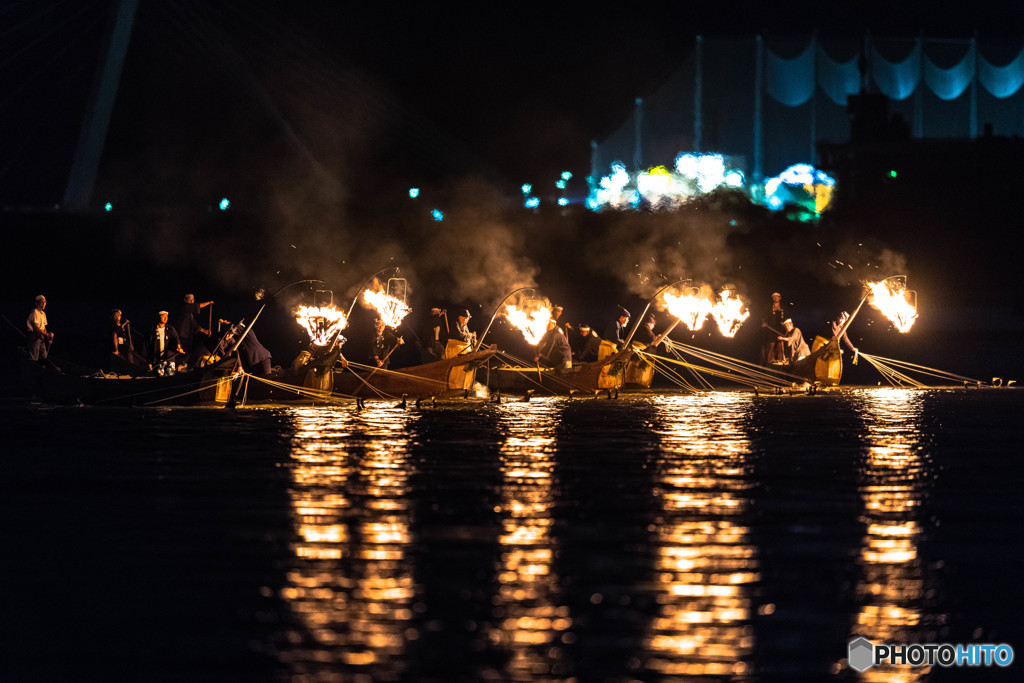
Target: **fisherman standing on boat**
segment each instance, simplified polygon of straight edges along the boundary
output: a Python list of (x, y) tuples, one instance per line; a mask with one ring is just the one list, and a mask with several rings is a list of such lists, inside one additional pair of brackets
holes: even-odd
[(112, 353), (130, 364), (140, 366), (146, 365), (146, 361), (135, 353), (131, 337), (130, 321), (122, 318), (122, 310), (114, 308), (111, 312), (111, 318), (108, 328), (108, 338), (112, 344)]
[[(271, 371), (271, 354), (258, 340), (254, 331), (250, 329), (247, 334), (243, 337), (238, 349), (239, 360), (244, 370), (255, 376), (268, 376)], [(246, 329), (245, 323), (238, 323), (238, 333), (244, 333)]]
[[(657, 321), (655, 316), (652, 312), (644, 321), (643, 325), (638, 330), (635, 337), (636, 341), (642, 342), (646, 346), (646, 350), (650, 353), (656, 353), (656, 347), (662, 343), (654, 332), (654, 328)], [(659, 344), (654, 344), (657, 339)]]
[(48, 329), (47, 317), (44, 311), (46, 306), (46, 297), (40, 294), (35, 297), (34, 308), (30, 312), (26, 322), (28, 330), (27, 349), (29, 358), (34, 361), (46, 360), (48, 356), (48, 350), (54, 336)]
[(168, 324), (168, 311), (158, 311), (158, 319), (149, 337), (149, 361), (148, 366), (150, 371), (156, 370), (157, 374), (173, 374), (175, 369), (174, 358), (183, 353), (178, 334), (174, 327)]
[(458, 312), (457, 321), (455, 327), (455, 331), (451, 338), (459, 340), (468, 344), (476, 341), (476, 333), (468, 329), (468, 322), (471, 317), (468, 309), (460, 309)]
[(792, 319), (788, 318), (783, 321), (784, 334), (778, 336), (778, 340), (784, 344), (786, 361), (788, 365), (809, 355), (810, 355), (810, 350), (804, 339), (800, 329), (794, 326)]
[(579, 328), (580, 339), (575, 354), (576, 362), (592, 362), (598, 360), (601, 339), (598, 337), (597, 333), (593, 331), (588, 323), (580, 323)]
[(449, 331), (447, 320), (447, 311), (434, 306), (430, 311), (430, 317), (427, 328), (427, 332), (424, 338), (425, 342), (424, 350), (430, 359), (424, 358), (424, 362), (443, 359)]
[(762, 320), (762, 342), (760, 352), (760, 361), (762, 365), (781, 364), (785, 362), (786, 352), (784, 343), (780, 341), (784, 321), (786, 317), (779, 292), (772, 292), (771, 297), (771, 305), (767, 314)]
[(181, 345), (185, 353), (191, 353), (194, 339), (197, 333), (207, 337), (211, 336), (211, 331), (202, 327), (198, 319), (201, 309), (214, 304), (213, 300), (196, 304), (194, 294), (186, 294), (178, 317), (175, 322)]
[(371, 350), (373, 360), (378, 368), (386, 369), (389, 367), (391, 354), (398, 345), (404, 344), (404, 340), (400, 337), (398, 337), (388, 330), (383, 320), (379, 317), (374, 320), (375, 330), (375, 335), (373, 344)]
[[(839, 335), (849, 317), (849, 313), (845, 311), (841, 311), (835, 320), (830, 323), (831, 335), (834, 338)], [(841, 341), (845, 343), (847, 346), (855, 355), (859, 353), (858, 349), (854, 346), (846, 331), (843, 331)], [(855, 357), (854, 363), (857, 362)]]
[(553, 367), (560, 371), (568, 370), (571, 366), (572, 353), (567, 338), (553, 318), (548, 323), (547, 329), (536, 346), (535, 361), (542, 363), (547, 367)]
[(609, 324), (606, 330), (605, 339), (615, 344), (621, 349), (628, 335), (628, 325), (630, 318), (629, 311), (620, 305), (618, 308), (618, 318)]
[(108, 338), (112, 341), (112, 347), (111, 352), (115, 355), (121, 356), (127, 360), (129, 358), (128, 349), (128, 330), (127, 326), (129, 321), (125, 320), (122, 321), (122, 310), (114, 308), (111, 312), (111, 320), (109, 324)]

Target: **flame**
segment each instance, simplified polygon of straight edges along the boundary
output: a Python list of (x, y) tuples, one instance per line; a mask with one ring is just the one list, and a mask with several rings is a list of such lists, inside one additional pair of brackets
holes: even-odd
[(750, 314), (741, 298), (734, 295), (730, 289), (723, 289), (716, 298), (711, 288), (705, 285), (700, 288), (691, 288), (678, 295), (668, 290), (662, 297), (662, 307), (671, 314), (677, 317), (693, 332), (702, 328), (705, 320), (709, 316), (715, 320), (721, 333), (727, 337), (733, 337)]
[(532, 345), (536, 345), (547, 330), (548, 324), (552, 317), (550, 306), (535, 300), (528, 300), (517, 304), (508, 304), (505, 309), (505, 316), (512, 325), (521, 331), (526, 340)]
[[(703, 292), (694, 288), (686, 290), (681, 296), (667, 290), (663, 296), (663, 308), (681, 320), (691, 331), (696, 331), (702, 328), (707, 315), (711, 313), (712, 301), (706, 296), (702, 296)], [(706, 288), (710, 294), (710, 289)]]
[(313, 345), (323, 346), (329, 343), (335, 332), (339, 332), (346, 326), (347, 322), (344, 312), (331, 305), (326, 307), (299, 306), (295, 311), (296, 321), (306, 329)]
[(723, 290), (719, 295), (719, 300), (712, 306), (711, 315), (715, 320), (722, 335), (730, 338), (734, 336), (744, 321), (751, 315), (741, 298), (735, 295), (729, 290)]
[(380, 317), (388, 327), (397, 328), (405, 317), (411, 312), (411, 308), (403, 301), (389, 295), (383, 291), (373, 291), (366, 289), (363, 295), (363, 302), (367, 305), (376, 310)]
[(905, 282), (891, 278), (877, 282), (866, 283), (869, 293), (869, 303), (877, 309), (890, 320), (899, 332), (904, 333), (908, 332), (913, 325), (918, 316), (916, 303), (911, 301)]

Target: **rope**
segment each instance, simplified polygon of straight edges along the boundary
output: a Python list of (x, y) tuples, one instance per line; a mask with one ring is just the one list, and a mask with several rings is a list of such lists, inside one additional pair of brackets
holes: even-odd
[[(686, 389), (693, 393), (699, 393), (702, 391), (692, 385), (680, 374), (673, 368), (669, 364), (666, 359), (656, 356), (651, 359), (656, 371), (678, 387)], [(700, 379), (699, 374), (690, 369), (691, 374)]]
[(376, 394), (378, 398), (398, 398), (380, 390), (371, 384), (364, 378), (353, 370), (353, 366), (363, 367), (369, 369), (369, 366), (348, 362), (348, 370), (366, 387), (372, 392)]
[[(206, 390), (214, 386), (224, 379), (229, 379), (233, 381), (244, 374), (243, 372), (238, 372), (233, 374), (218, 378), (210, 382), (204, 382), (201, 378), (197, 388), (186, 391), (154, 401), (148, 402), (142, 405), (152, 405), (178, 399), (186, 396)], [(140, 397), (166, 390), (158, 388), (145, 391), (119, 395), (107, 399), (103, 399), (96, 401), (97, 404), (111, 401), (115, 401), (129, 398)]]
[(671, 351), (685, 353), (712, 364), (726, 369), (730, 373), (726, 374), (707, 368), (703, 369), (704, 372), (730, 379), (739, 383), (754, 386), (762, 384), (780, 388), (788, 385), (790, 381), (781, 381), (780, 376), (803, 382), (806, 378), (782, 371), (777, 370), (767, 371), (760, 366), (752, 363), (670, 340), (665, 340), (666, 345)]
[(938, 378), (945, 380), (978, 384), (984, 383), (979, 380), (961, 375), (902, 361), (872, 355), (861, 352), (860, 357), (865, 359), (882, 374), (884, 378), (892, 384), (909, 384), (919, 388), (928, 386), (900, 370)]
[(351, 401), (355, 397), (323, 390), (315, 389), (288, 384), (262, 377), (243, 373), (247, 381), (252, 380), (265, 384), (273, 388), (290, 392), (303, 397), (335, 403), (339, 404)]

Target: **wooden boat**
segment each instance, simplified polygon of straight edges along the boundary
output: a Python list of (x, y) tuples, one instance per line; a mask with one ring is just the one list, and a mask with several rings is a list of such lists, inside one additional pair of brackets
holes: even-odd
[(236, 375), (237, 362), (233, 359), (209, 367), (167, 376), (133, 376), (86, 368), (52, 358), (46, 363), (33, 362), (20, 353), (19, 362), (26, 387), (34, 398), (50, 403), (69, 404), (134, 406), (157, 405), (189, 405), (201, 403), (224, 404), (230, 399), (232, 382)]
[[(650, 389), (655, 373), (655, 366), (648, 358), (641, 354), (634, 353), (626, 363), (622, 388), (623, 391), (642, 391)], [(642, 350), (648, 348), (644, 344), (637, 342), (633, 343)]]
[(353, 364), (346, 370), (336, 364), (340, 356), (340, 348), (320, 359), (310, 359), (296, 368), (289, 368), (278, 374), (263, 378), (246, 375), (241, 393), (246, 401), (287, 401), (338, 398), (392, 398), (461, 397), (473, 388), (478, 368), (499, 352), (496, 346), (474, 352), (471, 345), (449, 342), (449, 350), (441, 360), (395, 370), (376, 368), (355, 369)]
[(598, 361), (578, 364), (566, 369), (506, 365), (491, 368), (489, 388), (511, 393), (521, 393), (532, 392), (565, 395), (577, 393), (595, 394), (605, 390), (614, 393), (622, 388), (626, 375), (626, 370), (633, 355), (632, 346), (619, 352), (611, 342), (603, 341)]
[(812, 384), (823, 386), (837, 386), (840, 382), (842, 374), (842, 351), (839, 346), (839, 337), (829, 339), (816, 335), (811, 347), (811, 354), (786, 365), (772, 367), (790, 375), (794, 375)]

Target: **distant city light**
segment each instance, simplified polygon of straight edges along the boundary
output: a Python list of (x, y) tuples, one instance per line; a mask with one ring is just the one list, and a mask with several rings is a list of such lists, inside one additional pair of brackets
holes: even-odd
[(108, 202), (109, 203), (106, 203), (104, 207), (105, 211), (111, 211), (113, 207), (112, 203)]
[(410, 188), (408, 192), (409, 193), (409, 197), (414, 199), (418, 197), (420, 193), (420, 189), (413, 187), (415, 188)]
[(444, 221), (444, 216), (442, 212), (437, 209), (431, 210), (431, 216), (434, 221), (439, 222)]
[(540, 202), (539, 198), (535, 197), (528, 197), (525, 201), (525, 208), (537, 208)]
[(524, 195), (528, 195), (531, 193), (532, 189), (532, 185), (527, 183), (521, 186), (521, 190)]
[(563, 179), (561, 179), (556, 182), (556, 188), (564, 190), (566, 187), (566, 181)]
[(561, 206), (565, 206), (569, 204), (569, 200), (564, 197), (562, 197), (558, 199), (558, 205)]
[(226, 198), (220, 199), (219, 206), (220, 210), (225, 211), (230, 207), (230, 201)]
[(568, 171), (563, 171), (561, 175), (561, 179), (565, 181), (569, 181), (572, 177), (572, 173)]
[(835, 180), (823, 172), (808, 164), (795, 164), (783, 171), (778, 177), (765, 179), (765, 201), (769, 208), (777, 210), (787, 205), (796, 205), (818, 216), (827, 209), (831, 203)]

